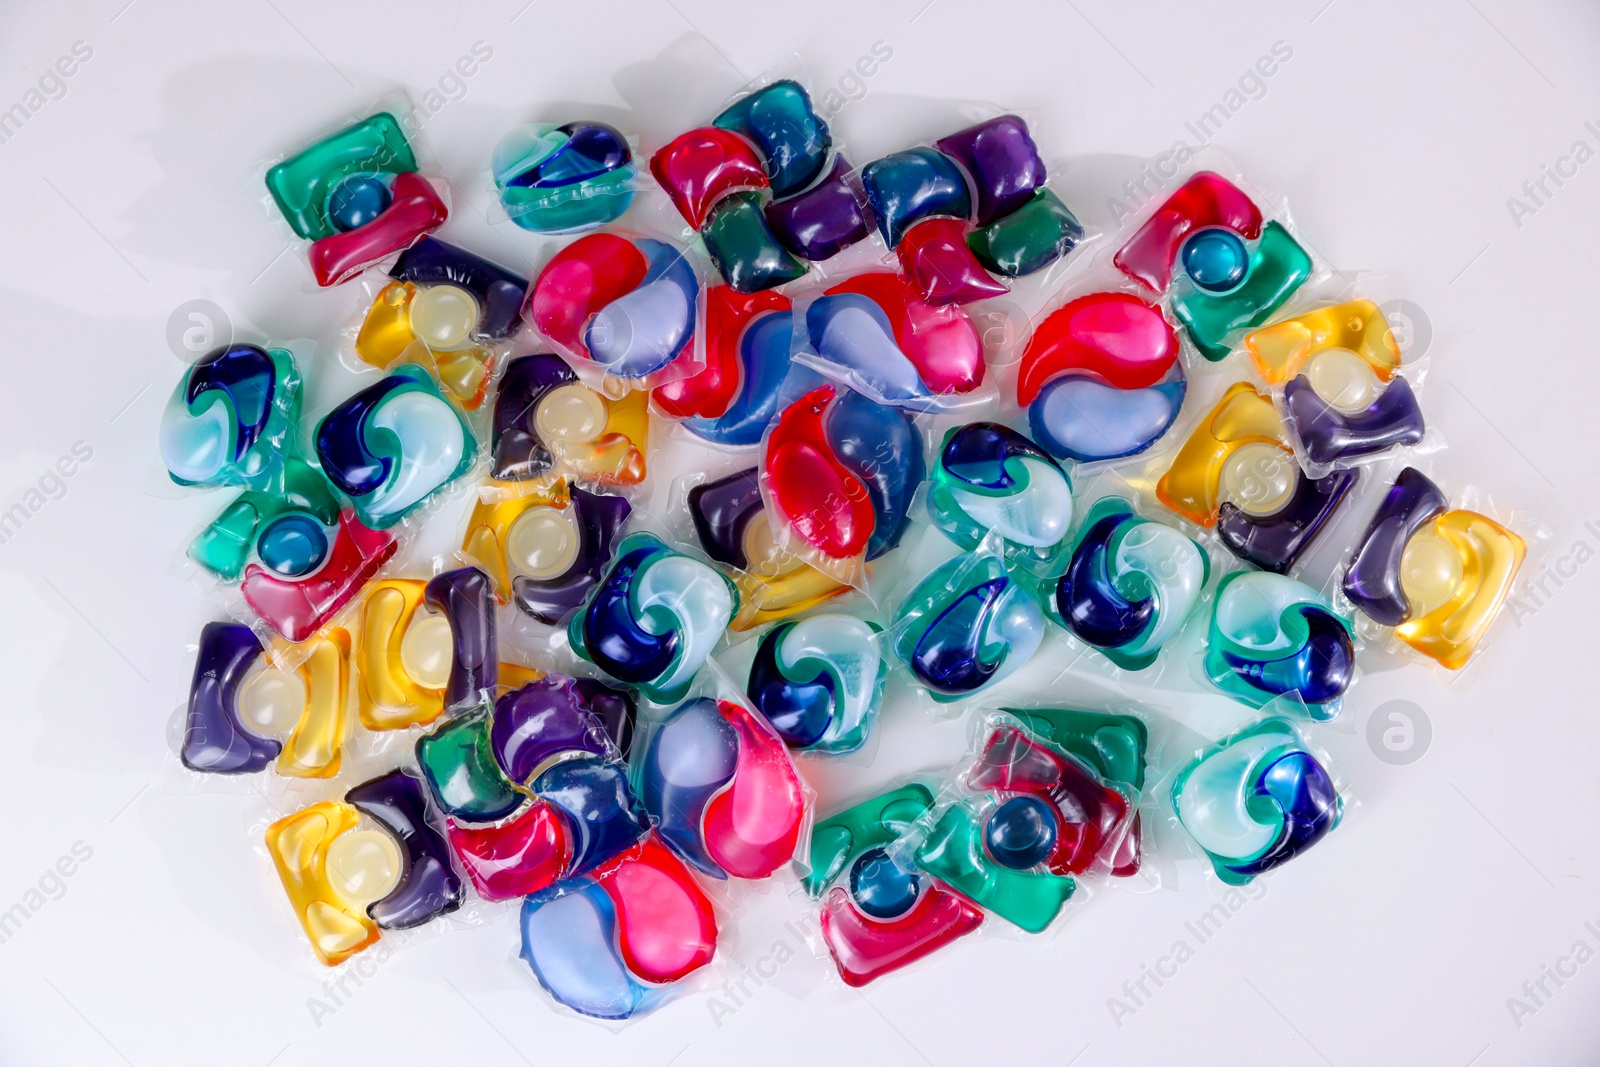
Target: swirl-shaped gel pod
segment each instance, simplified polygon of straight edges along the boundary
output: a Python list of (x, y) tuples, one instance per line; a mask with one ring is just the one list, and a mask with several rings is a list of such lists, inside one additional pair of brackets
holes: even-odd
[(659, 409), (684, 421), (682, 425), (697, 436), (717, 444), (738, 447), (756, 446), (778, 412), (822, 383), (821, 375), (790, 360), (793, 330), (792, 301), (771, 290), (745, 295), (726, 285), (707, 290), (705, 369), (694, 375), (664, 383), (652, 393)]
[(733, 103), (713, 120), (714, 127), (736, 133), (754, 146), (762, 158), (773, 195), (779, 198), (789, 197), (810, 185), (822, 171), (832, 143), (828, 125), (814, 110), (809, 96), (803, 87), (793, 80), (786, 79), (769, 84)]
[(440, 394), (439, 387), (425, 369), (411, 363), (396, 368), (383, 380), (359, 392), (335, 408), (319, 422), (314, 438), (319, 462), (330, 480), (351, 499), (363, 524), (378, 530), (387, 529), (428, 504), (436, 493), (468, 473), (476, 457), (477, 444), (471, 430), (457, 409)]
[(1105, 292), (1079, 297), (1047, 316), (1035, 331), (1021, 360), (1017, 385), (1017, 402), (1026, 407), (1033, 438), (1055, 457), (1086, 462), (1118, 458), (1143, 452), (1168, 430), (1181, 408), (1187, 388), (1176, 335), (1157, 307), (1125, 292)]
[(898, 545), (909, 518), (909, 506), (924, 473), (921, 443), (910, 417), (854, 392), (827, 385), (799, 399), (782, 414), (767, 437), (763, 461), (768, 502), (805, 545), (827, 560), (842, 562), (859, 558), (874, 559)]
[(932, 147), (917, 147), (872, 161), (862, 168), (861, 181), (884, 242), (893, 250), (908, 230), (916, 221), (935, 215), (967, 220), (972, 215), (972, 203), (967, 181), (956, 161)]
[(581, 611), (571, 617), (567, 633), (574, 652), (623, 683), (635, 686), (660, 703), (681, 699), (737, 611), (739, 597), (733, 583), (707, 564), (668, 549), (655, 535), (634, 532), (620, 542), (614, 562)]
[(887, 673), (877, 642), (878, 627), (852, 615), (819, 614), (798, 622), (781, 623), (762, 636), (745, 688), (751, 703), (788, 745), (797, 749), (834, 753), (852, 752), (863, 744), (878, 714)]
[(1141, 670), (1149, 666), (1197, 608), (1210, 571), (1209, 557), (1201, 544), (1173, 528), (1139, 516), (1127, 500), (1114, 496), (1098, 499), (1085, 515), (1061, 573), (1046, 583), (1044, 601), (1050, 616), (1076, 638), (1096, 649), (1124, 670)]
[(561, 357), (546, 352), (512, 359), (499, 388), (494, 411), (491, 474), (496, 479), (522, 481), (538, 478), (558, 468), (574, 479), (610, 484), (635, 485), (646, 477), (646, 447), (649, 427), (648, 394), (636, 390), (614, 400), (584, 386)]
[(718, 480), (694, 486), (688, 493), (688, 506), (700, 545), (712, 560), (735, 570), (734, 579), (740, 598), (739, 611), (729, 628), (743, 630), (810, 609), (851, 589), (777, 544), (762, 500), (759, 468), (749, 468)]
[(1001, 560), (993, 555), (959, 555), (934, 569), (914, 587), (898, 610), (893, 630), (894, 651), (937, 701), (946, 702), (965, 698), (999, 683), (1030, 659), (1043, 639), (1044, 617), (1036, 597), (1012, 577)]
[(793, 857), (806, 812), (805, 788), (783, 743), (739, 703), (698, 698), (677, 708), (650, 737), (638, 773), (639, 796), (656, 823), (659, 837), (686, 862), (711, 877), (766, 878)]
[(1241, 885), (1284, 864), (1316, 844), (1337, 826), (1344, 804), (1329, 773), (1307, 749), (1296, 725), (1288, 719), (1270, 718), (1204, 749), (1176, 775), (1170, 797), (1180, 825), (1205, 853), (1217, 875), (1228, 885)]
[(582, 237), (556, 254), (540, 273), (529, 296), (529, 308), (536, 329), (562, 353), (596, 363), (606, 374), (636, 387), (691, 348), (700, 286), (693, 267), (680, 249), (649, 238), (630, 239), (606, 232)]
[(514, 128), (497, 143), (491, 161), (492, 177), (507, 215), (521, 228), (540, 234), (575, 233), (601, 226), (621, 216), (633, 201), (637, 176), (630, 145), (621, 132), (606, 124), (590, 120), (557, 125), (537, 124)]
[(409, 929), (456, 910), (464, 900), (464, 888), (451, 863), (449, 846), (429, 806), (423, 783), (407, 770), (395, 770), (349, 789), (344, 800), (383, 827), (395, 840), (401, 855), (398, 882), (388, 894), (368, 905), (367, 913), (381, 929)]
[(806, 325), (816, 368), (881, 403), (930, 411), (953, 404), (982, 384), (985, 371), (982, 340), (970, 318), (960, 307), (929, 305), (908, 283), (889, 272), (864, 272), (829, 288), (807, 308)]
[(1450, 670), (1464, 668), (1504, 605), (1526, 554), (1525, 540), (1490, 517), (1471, 511), (1447, 508), (1445, 494), (1414, 467), (1400, 472), (1356, 547), (1343, 582), (1344, 591), (1353, 604), (1380, 624), (1393, 626), (1399, 639)]
[(452, 708), (480, 701), (485, 691), (492, 692), (497, 685), (499, 660), (491, 579), (477, 567), (466, 567), (444, 572), (429, 580), (424, 590), (424, 600), (429, 610), (441, 614), (448, 624), (451, 643), (450, 671), (444, 693), (445, 707)]
[(666, 987), (710, 962), (716, 950), (717, 930), (713, 905), (682, 862), (653, 836), (591, 876), (564, 882), (526, 898), (520, 915), (521, 955), (545, 990), (560, 1004), (582, 1014), (605, 1019), (626, 1019), (655, 1007), (667, 993)]
[(726, 197), (743, 190), (764, 191), (770, 187), (763, 163), (752, 145), (733, 130), (714, 127), (698, 127), (679, 135), (653, 155), (650, 162), (651, 172), (687, 223), (698, 231), (704, 226), (714, 207)]
[(301, 379), (290, 351), (247, 344), (228, 344), (211, 350), (186, 371), (165, 408), (160, 429), (160, 452), (170, 478), (179, 485), (209, 487), (241, 486), (253, 490), (274, 492), (282, 488), (289, 435), (299, 418)]
[(962, 548), (972, 550), (992, 531), (1011, 546), (1041, 559), (1065, 538), (1072, 523), (1073, 506), (1071, 481), (1055, 459), (1026, 437), (999, 423), (982, 422), (956, 427), (946, 433), (932, 475), (927, 504), (934, 523)]
[(1220, 582), (1213, 607), (1204, 660), (1205, 672), (1213, 684), (1237, 700), (1258, 708), (1284, 693), (1299, 697), (1314, 720), (1327, 721), (1340, 714), (1343, 696), (1355, 678), (1354, 628), (1318, 591), (1294, 579), (1270, 573), (1237, 571)]
[(1311, 273), (1312, 259), (1279, 222), (1263, 220), (1260, 210), (1246, 194), (1216, 173), (1199, 172), (1163, 203), (1113, 258), (1121, 271), (1158, 293), (1169, 295), (1174, 312), (1199, 350), (1208, 360), (1219, 360), (1229, 353), (1225, 338), (1236, 329), (1260, 325), (1302, 285)]
[(349, 729), (350, 633), (341, 627), (327, 627), (297, 646), (277, 641), (268, 656), (258, 661), (264, 669), (251, 675), (237, 693), (236, 710), (241, 721), (282, 739), (282, 750), (274, 767), (278, 774), (288, 777), (323, 779), (338, 775)]
[(279, 756), (282, 746), (279, 740), (255, 735), (241, 721), (240, 691), (247, 674), (265, 650), (251, 628), (237, 623), (210, 622), (202, 629), (189, 697), (186, 724), (180, 752), (181, 761), (188, 769), (209, 773), (234, 774), (259, 772)]
[[(396, 550), (399, 542), (389, 531), (370, 529), (357, 520), (355, 510), (345, 509), (338, 517), (337, 531), (318, 568), (301, 575), (284, 576), (279, 568), (254, 562), (246, 566), (240, 588), (243, 598), (263, 621), (291, 642), (306, 641), (352, 599)], [(257, 556), (261, 558), (261, 547), (272, 539), (272, 531), (265, 528), (257, 538)], [(271, 564), (271, 552), (263, 563)]]
[(265, 844), (293, 910), (321, 963), (333, 967), (376, 942), (381, 935), (377, 924), (366, 912), (371, 904), (388, 896), (399, 881), (401, 858), (392, 836), (381, 831), (358, 831), (361, 815), (354, 806), (336, 801), (323, 801), (279, 819), (266, 828)]
[(809, 896), (821, 902), (821, 934), (844, 982), (857, 987), (917, 961), (978, 928), (984, 915), (978, 907), (917, 871), (903, 868), (888, 849), (933, 805), (933, 796), (927, 787), (915, 782), (870, 799), (818, 823), (811, 836), (810, 871), (803, 880)]

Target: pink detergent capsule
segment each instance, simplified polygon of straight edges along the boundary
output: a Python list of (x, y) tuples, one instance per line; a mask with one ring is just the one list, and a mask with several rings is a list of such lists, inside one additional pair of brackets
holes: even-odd
[(564, 820), (544, 801), (535, 801), (523, 811), (499, 824), (487, 825), (463, 825), (453, 818), (445, 819), (450, 845), (479, 895), (489, 901), (509, 900), (542, 890), (560, 878), (568, 868), (572, 855), (572, 842)]
[(946, 217), (932, 217), (917, 222), (908, 230), (895, 250), (903, 273), (926, 302), (933, 305), (962, 304), (1006, 294), (1010, 286), (989, 274), (973, 254), (967, 242), (968, 223), (964, 220)]
[(598, 233), (585, 236), (558, 252), (540, 273), (530, 293), (528, 305), (531, 320), (538, 331), (561, 351), (588, 359), (589, 354), (584, 342), (584, 329), (593, 314), (639, 287), (650, 265), (646, 257), (633, 242), (614, 234)]
[(660, 985), (676, 981), (709, 962), (716, 951), (717, 927), (712, 904), (683, 862), (653, 834), (597, 871), (594, 876), (617, 910), (619, 947), (626, 967), (637, 979)]
[(805, 811), (804, 788), (785, 747), (777, 736), (756, 723), (751, 712), (734, 701), (719, 701), (719, 710), (732, 725), (738, 737), (738, 757), (731, 785), (706, 805), (703, 830), (707, 852), (730, 876), (753, 879), (765, 877), (792, 860)]
[(769, 184), (763, 164), (751, 145), (735, 133), (715, 127), (702, 127), (679, 135), (652, 156), (650, 165), (652, 173), (671, 198), (674, 205), (690, 226), (699, 231), (717, 202), (730, 193), (741, 190), (765, 190)]
[(979, 927), (984, 913), (965, 898), (931, 883), (908, 912), (892, 919), (878, 919), (866, 916), (851, 903), (850, 893), (843, 886), (832, 889), (824, 901), (820, 920), (822, 933), (844, 982), (853, 987), (863, 986), (880, 975), (911, 964)]

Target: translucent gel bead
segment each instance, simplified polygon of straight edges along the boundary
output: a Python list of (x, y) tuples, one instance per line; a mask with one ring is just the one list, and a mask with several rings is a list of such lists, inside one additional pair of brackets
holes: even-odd
[(336, 187), (330, 197), (328, 207), (329, 220), (338, 230), (346, 232), (357, 229), (375, 220), (388, 207), (392, 200), (388, 187), (381, 179), (371, 175), (352, 175)]
[(1296, 465), (1292, 457), (1276, 446), (1263, 443), (1250, 443), (1240, 447), (1229, 457), (1222, 468), (1219, 490), (1220, 500), (1230, 501), (1249, 514), (1263, 516), (1275, 514), (1288, 502), (1296, 486)]
[(449, 678), (452, 660), (452, 636), (449, 623), (442, 615), (417, 615), (406, 630), (400, 646), (400, 658), (404, 670), (418, 684), (429, 689), (443, 689)]
[(1046, 802), (1036, 796), (1017, 796), (1004, 802), (990, 814), (985, 826), (984, 845), (990, 856), (1007, 868), (1020, 871), (1032, 869), (1045, 861), (1055, 849), (1057, 833), (1054, 818)]
[(291, 512), (269, 521), (257, 536), (256, 553), (262, 564), (279, 575), (291, 578), (301, 577), (316, 569), (326, 557), (328, 546), (328, 536), (322, 523), (314, 516)]
[(507, 546), (507, 554), (516, 567), (534, 579), (547, 579), (565, 573), (575, 561), (579, 547), (579, 537), (564, 511), (548, 506), (531, 508), (516, 519), (510, 528)]
[(1381, 385), (1367, 361), (1348, 349), (1337, 348), (1323, 351), (1313, 356), (1305, 366), (1305, 374), (1314, 390), (1335, 409), (1347, 414), (1353, 414), (1363, 411), (1375, 401), (1381, 390)]
[(1224, 229), (1209, 229), (1201, 232), (1190, 238), (1183, 246), (1182, 255), (1183, 268), (1196, 285), (1209, 292), (1224, 292), (1233, 288), (1243, 278), (1248, 262), (1248, 255), (1244, 241), (1237, 235)]
[(593, 440), (605, 425), (607, 414), (604, 399), (585, 385), (574, 383), (551, 390), (539, 404), (535, 416), (536, 428), (545, 439), (577, 443)]
[(1430, 529), (1423, 529), (1408, 542), (1402, 555), (1400, 571), (1401, 585), (1414, 617), (1429, 614), (1452, 597), (1461, 585), (1464, 569), (1461, 555), (1450, 542)]
[(377, 830), (356, 830), (342, 835), (335, 839), (328, 849), (327, 870), (329, 884), (339, 895), (356, 907), (364, 908), (387, 895), (400, 880), (401, 858), (398, 847), (389, 835)]
[(908, 871), (895, 863), (886, 850), (877, 848), (865, 852), (857, 858), (850, 871), (850, 892), (856, 904), (865, 914), (878, 919), (891, 919), (906, 913), (915, 903), (920, 891), (921, 878), (913, 871)]
[(466, 290), (455, 285), (439, 284), (425, 287), (419, 290), (411, 302), (409, 313), (412, 332), (430, 348), (448, 351), (466, 347), (481, 316), (478, 301)]
[(256, 674), (242, 689), (239, 699), (240, 710), (246, 724), (256, 733), (266, 736), (280, 736), (289, 732), (299, 720), (306, 704), (306, 692), (303, 684), (294, 673), (280, 669), (269, 667)]

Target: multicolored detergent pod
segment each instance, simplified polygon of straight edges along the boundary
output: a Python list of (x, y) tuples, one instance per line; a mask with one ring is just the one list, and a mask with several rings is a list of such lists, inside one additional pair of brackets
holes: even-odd
[(806, 816), (807, 792), (783, 742), (743, 705), (733, 701), (696, 698), (675, 709), (651, 734), (636, 771), (638, 792), (660, 838), (689, 865), (713, 878), (761, 879), (773, 873), (793, 858)]
[(766, 439), (764, 450), (765, 495), (776, 516), (793, 531), (799, 542), (826, 564), (849, 565), (857, 559), (875, 560), (898, 544), (909, 520), (910, 503), (924, 475), (922, 444), (910, 416), (850, 390), (826, 385), (801, 398), (782, 413)]
[(1230, 885), (1243, 885), (1293, 859), (1319, 842), (1338, 825), (1344, 804), (1329, 773), (1307, 747), (1298, 727), (1290, 720), (1274, 716), (1207, 747), (1177, 773), (1169, 796), (1179, 824), (1203, 851), (1220, 879)]
[(802, 751), (841, 753), (857, 750), (864, 743), (877, 717), (888, 672), (876, 637), (882, 628), (852, 615), (823, 613), (795, 622), (781, 622), (762, 635), (745, 689), (751, 703), (789, 746)]
[[(387, 832), (399, 848), (398, 877), (391, 892), (369, 904), (367, 912), (380, 929), (410, 929), (458, 909), (465, 896), (464, 887), (451, 862), (449, 847), (421, 780), (408, 770), (398, 769), (351, 788), (344, 799)], [(336, 862), (336, 874), (349, 874)]]
[(609, 485), (633, 485), (643, 481), (647, 471), (646, 453), (649, 431), (648, 393), (633, 391), (613, 400), (583, 384), (563, 359), (550, 353), (522, 356), (510, 361), (496, 397), (490, 474), (494, 479), (520, 481), (543, 477), (555, 470), (577, 480)]
[(682, 425), (696, 436), (716, 444), (737, 447), (755, 447), (779, 412), (824, 382), (820, 374), (791, 360), (794, 326), (791, 299), (771, 290), (745, 295), (726, 285), (710, 287), (706, 293), (705, 368), (696, 374), (662, 384), (652, 392), (656, 405), (666, 414), (683, 420)]
[(476, 559), (492, 577), (497, 601), (515, 603), (523, 612), (543, 624), (558, 625), (575, 611), (598, 583), (612, 557), (614, 546), (632, 509), (625, 497), (593, 493), (559, 480), (553, 483), (531, 483), (504, 499), (479, 501), (469, 518), (461, 550)]
[(389, 272), (393, 280), (381, 289), (363, 320), (354, 344), (356, 355), (368, 364), (385, 369), (402, 360), (432, 363), (445, 387), (464, 409), (473, 410), (483, 404), (499, 355), (498, 346), (521, 326), (521, 308), (529, 284), (526, 279), (477, 255), (431, 237), (425, 237), (401, 254)]
[(569, 621), (568, 636), (574, 652), (618, 681), (638, 688), (660, 704), (681, 698), (738, 611), (739, 595), (732, 582), (706, 563), (671, 550), (655, 535), (641, 532), (628, 535), (618, 546), (613, 563), (582, 609)]
[(1170, 428), (1184, 402), (1187, 385), (1176, 334), (1157, 307), (1131, 294), (1104, 291), (1077, 298), (1048, 315), (1036, 328), (1021, 361), (1017, 383), (1017, 403), (1027, 408), (1032, 437), (1056, 458), (1088, 462), (1118, 458), (1144, 452)]
[(291, 432), (299, 422), (301, 377), (289, 350), (245, 344), (229, 344), (211, 350), (186, 371), (163, 413), (159, 437), (162, 460), (172, 480), (180, 485), (210, 488), (232, 486), (269, 492), (281, 489)]
[(561, 1005), (582, 1014), (603, 1019), (627, 1019), (653, 1009), (669, 995), (671, 985), (709, 963), (716, 952), (717, 926), (713, 905), (686, 866), (653, 835), (590, 875), (561, 881), (525, 899), (520, 916), (521, 956), (546, 992)]
[(358, 392), (325, 416), (316, 427), (315, 444), (321, 467), (332, 482), (351, 499), (362, 522), (376, 530), (386, 530), (429, 503), (437, 493), (469, 472), (477, 456), (477, 442), (468, 424), (425, 369), (412, 363), (397, 367), (381, 381)]
[(1083, 518), (1058, 574), (1048, 577), (1042, 590), (1047, 614), (1075, 638), (1096, 649), (1125, 671), (1148, 668), (1198, 607), (1210, 570), (1210, 559), (1202, 544), (1171, 527), (1140, 516), (1128, 500), (1111, 495), (1096, 501)]
[[(1147, 766), (1148, 730), (1143, 720), (1132, 715), (1050, 708), (1024, 709), (1006, 708), (1003, 712), (1017, 719), (1030, 734), (1056, 749), (1087, 763), (1104, 781), (1124, 784), (1136, 793), (1143, 793)], [(1136, 812), (1129, 828), (1111, 862), (1111, 876), (1128, 877), (1138, 874), (1143, 860), (1141, 815)]]
[[(447, 814), (447, 832), (458, 859), (481, 896), (489, 900), (502, 900), (537, 892), (561, 880), (586, 874), (635, 846), (650, 828), (629, 784), (617, 742), (631, 743), (634, 706), (624, 694), (593, 682), (552, 674), (507, 693), (461, 728), (449, 723), (434, 733), (438, 743), (418, 744), (419, 762)], [(517, 795), (508, 812), (498, 803), (484, 803), (504, 791), (503, 782)], [(478, 782), (474, 789), (460, 790), (462, 782)]]
[(651, 172), (686, 222), (697, 231), (704, 226), (715, 206), (725, 198), (741, 191), (766, 191), (770, 186), (762, 160), (753, 145), (734, 131), (715, 127), (701, 127), (679, 135), (653, 155), (650, 162)]
[(891, 630), (894, 652), (939, 702), (960, 700), (998, 684), (1030, 659), (1043, 641), (1044, 617), (1036, 596), (1009, 572), (1000, 558), (987, 553), (960, 555), (938, 566), (917, 583), (900, 606)]
[(967, 181), (956, 161), (939, 150), (923, 146), (892, 154), (866, 164), (861, 170), (861, 180), (884, 242), (893, 250), (915, 222), (932, 215), (967, 220), (972, 217), (972, 201)]
[(916, 865), (984, 909), (1031, 933), (1040, 933), (1051, 924), (1077, 888), (1077, 877), (1095, 868), (1106, 868), (1115, 863), (1135, 815), (1137, 795), (1129, 786), (1105, 781), (1088, 762), (1048, 745), (1014, 723), (1001, 719), (986, 729), (978, 754), (958, 779), (959, 796), (940, 811), (914, 851)]
[(1256, 708), (1283, 694), (1293, 694), (1302, 702), (1313, 719), (1326, 722), (1340, 714), (1343, 696), (1355, 679), (1354, 628), (1321, 593), (1296, 580), (1276, 574), (1247, 571), (1228, 575), (1217, 587), (1203, 664), (1208, 679), (1229, 695)]
[(1348, 497), (1360, 474), (1354, 469), (1335, 470), (1321, 478), (1309, 478), (1295, 459), (1287, 430), (1271, 400), (1246, 382), (1235, 382), (1209, 414), (1198, 423), (1155, 488), (1161, 503), (1198, 525), (1216, 528), (1222, 542), (1232, 554), (1262, 569), (1281, 574), (1289, 571)]
[(1419, 470), (1407, 467), (1399, 473), (1357, 545), (1343, 580), (1343, 592), (1353, 605), (1379, 624), (1395, 627), (1396, 636), (1416, 650), (1454, 671), (1465, 666), (1503, 608), (1526, 554), (1526, 543), (1520, 536), (1489, 517), (1475, 512), (1450, 508), (1443, 492)]
[(730, 629), (744, 630), (806, 611), (851, 590), (850, 586), (813, 567), (777, 542), (762, 498), (759, 469), (752, 467), (689, 489), (687, 503), (700, 545), (713, 561), (733, 569), (740, 605)]
[(1383, 311), (1370, 300), (1359, 299), (1309, 312), (1248, 334), (1243, 343), (1266, 381), (1283, 384), (1286, 419), (1303, 453), (1316, 466), (1348, 462), (1423, 440), (1426, 425), (1412, 385), (1397, 373), (1401, 355)]
[(954, 405), (982, 384), (985, 373), (983, 345), (975, 325), (965, 311), (955, 306), (933, 306), (922, 299), (907, 283), (892, 273), (874, 271), (855, 275), (830, 288), (807, 308), (806, 327), (816, 368), (881, 403), (921, 410), (936, 410)]
[(589, 361), (628, 389), (655, 384), (648, 380), (687, 353), (692, 357), (700, 284), (694, 268), (682, 250), (652, 238), (630, 238), (611, 233), (596, 233), (578, 239), (557, 253), (538, 275), (529, 297), (529, 313), (535, 327), (557, 350), (573, 359)]
[(1313, 260), (1279, 221), (1265, 221), (1259, 208), (1241, 189), (1213, 172), (1196, 173), (1160, 206), (1113, 258), (1119, 269), (1156, 293), (1170, 296), (1172, 309), (1203, 356), (1216, 362), (1229, 353), (1227, 339), (1235, 330), (1262, 325), (1311, 276)]
[(320, 286), (331, 286), (402, 250), (444, 223), (449, 209), (430, 182), (417, 173), (417, 161), (398, 119), (385, 111), (365, 119), (319, 141), (268, 169), (265, 182), (273, 200), (297, 236), (313, 242), (309, 253), (314, 276)]
[(779, 198), (788, 197), (810, 186), (821, 173), (827, 160), (832, 141), (827, 123), (814, 111), (809, 95), (799, 83), (786, 79), (767, 85), (733, 103), (713, 120), (714, 127), (736, 133), (754, 147), (761, 157), (773, 196)]
[(1009, 285), (990, 276), (969, 243), (970, 227), (966, 220), (941, 216), (932, 216), (915, 222), (907, 231), (895, 250), (902, 276), (921, 299), (932, 305), (964, 304), (1009, 293)]
[(599, 227), (620, 217), (633, 201), (637, 180), (631, 147), (622, 133), (607, 124), (593, 121), (578, 121), (560, 125), (536, 124), (514, 128), (498, 142), (491, 160), (491, 173), (503, 207), (512, 221), (523, 229), (542, 234), (576, 233)]
[(984, 913), (975, 905), (914, 868), (903, 866), (888, 849), (933, 807), (933, 795), (927, 787), (914, 782), (865, 801), (819, 822), (811, 834), (810, 871), (803, 880), (808, 895), (821, 902), (821, 933), (843, 981), (854, 988), (913, 963), (978, 928)]
[(1006, 548), (1015, 548), (1028, 555), (1044, 559), (1067, 535), (1073, 519), (1072, 482), (1056, 460), (1023, 435), (1001, 424), (983, 421), (954, 428), (946, 433), (933, 469), (927, 502), (934, 524), (964, 549), (971, 550), (992, 533), (1003, 539)]

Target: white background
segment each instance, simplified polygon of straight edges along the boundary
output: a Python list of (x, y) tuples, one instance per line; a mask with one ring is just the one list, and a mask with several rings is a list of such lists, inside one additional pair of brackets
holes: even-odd
[[(1600, 162), (1586, 162), (1517, 220), (1506, 201), (1582, 142), (1600, 149), (1599, 13), (1577, 2), (1315, 0), (1216, 4), (825, 2), (773, 5), (693, 0), (483, 3), (103, 0), (6, 5), (0, 17), (0, 110), (18, 102), (80, 40), (93, 54), (0, 148), (1, 511), (19, 501), (80, 440), (94, 456), (0, 548), (0, 843), (0, 908), (44, 901), (0, 948), (0, 1062), (7, 1064), (613, 1063), (965, 1063), (1592, 1064), (1600, 1057), (1600, 963), (1587, 962), (1534, 1002), (1522, 988), (1575, 949), (1600, 950), (1594, 686), (1597, 524), (1594, 287)], [(1469, 686), (1445, 687), (1426, 669), (1367, 671), (1339, 725), (1318, 732), (1362, 803), (1336, 835), (1282, 872), (1203, 945), (1186, 928), (1216, 901), (1193, 860), (1170, 867), (1161, 893), (1100, 892), (1052, 939), (971, 938), (911, 972), (847, 994), (804, 952), (724, 1015), (703, 990), (618, 1033), (558, 1013), (514, 962), (511, 918), (414, 939), (326, 1014), (310, 998), (334, 1004), (246, 830), (264, 811), (259, 795), (193, 791), (173, 772), (165, 732), (187, 684), (193, 635), (219, 609), (172, 570), (179, 545), (219, 507), (219, 497), (156, 492), (152, 470), (158, 414), (182, 368), (165, 341), (169, 314), (203, 297), (261, 336), (331, 338), (356, 308), (356, 291), (304, 292), (305, 269), (256, 200), (255, 165), (390, 91), (441, 92), (424, 134), (462, 196), (444, 235), (525, 268), (535, 243), (484, 220), (483, 168), (499, 134), (523, 120), (601, 117), (640, 135), (648, 148), (703, 120), (746, 80), (780, 64), (853, 97), (833, 121), (859, 162), (951, 128), (959, 105), (983, 100), (1022, 110), (1082, 213), (1103, 221), (1116, 181), (1177, 139), (1278, 41), (1293, 53), (1225, 123), (1214, 141), (1260, 185), (1288, 195), (1299, 230), (1336, 266), (1391, 272), (1432, 325), (1425, 407), (1452, 445), (1432, 466), (1446, 486), (1478, 485), (1541, 517), (1552, 532), (1543, 561), (1567, 575), (1540, 609), (1505, 630)], [(964, 731), (897, 704), (888, 709), (876, 761), (815, 776), (825, 804), (957, 757)], [(803, 908), (781, 885), (742, 900), (719, 982), (771, 956)], [(1374, 708), (1409, 699), (1433, 727), (1430, 746), (1407, 766), (1383, 763), (1365, 738)], [(1107, 1003), (1183, 939), (1195, 951), (1133, 1014), (1116, 1019)], [(469, 79), (447, 75), (478, 41), (493, 51)], [(893, 53), (867, 78), (849, 74), (878, 41)], [(45, 875), (76, 846), (91, 856), (59, 882)], [(1538, 1010), (1515, 1017), (1510, 996)]]

